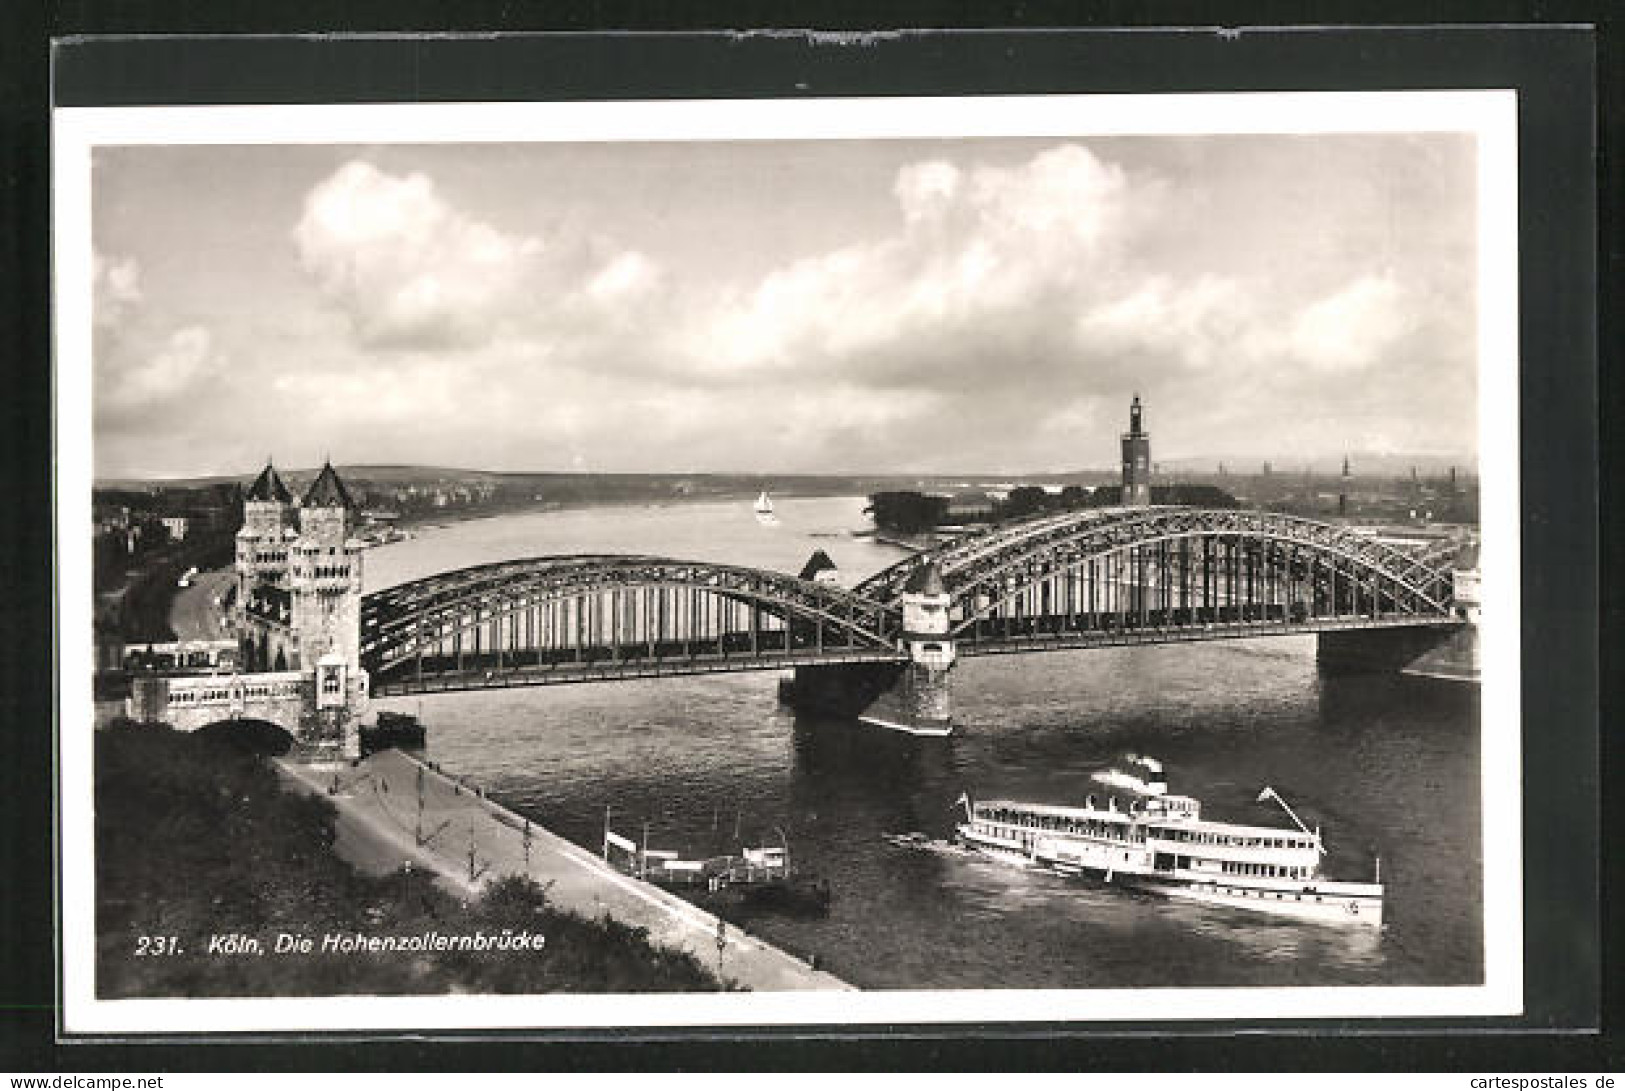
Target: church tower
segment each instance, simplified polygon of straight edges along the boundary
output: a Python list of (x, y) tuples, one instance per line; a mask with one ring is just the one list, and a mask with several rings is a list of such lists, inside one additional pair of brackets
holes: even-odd
[(1137, 393), (1133, 399), (1130, 410), (1130, 428), (1121, 438), (1122, 462), (1122, 491), (1121, 504), (1128, 506), (1147, 506), (1151, 504), (1150, 469), (1150, 436), (1142, 428), (1142, 407)]

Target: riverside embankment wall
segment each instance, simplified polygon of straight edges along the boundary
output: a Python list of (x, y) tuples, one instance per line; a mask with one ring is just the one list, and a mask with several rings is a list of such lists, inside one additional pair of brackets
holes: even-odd
[(278, 763), (285, 777), (303, 790), (324, 794), (339, 808), (337, 851), (354, 865), (374, 873), (389, 873), (408, 863), (434, 871), (459, 889), (473, 894), (492, 881), (510, 875), (525, 875), (543, 887), (553, 905), (594, 918), (605, 916), (648, 931), (651, 943), (689, 952), (725, 979), (756, 991), (851, 989), (844, 981), (732, 925), (723, 926), (724, 945), (719, 957), (716, 944), (720, 920), (714, 915), (666, 891), (616, 871), (592, 853), (486, 798), (480, 789), (397, 750), (385, 750), (352, 765), (306, 765), (284, 760)]

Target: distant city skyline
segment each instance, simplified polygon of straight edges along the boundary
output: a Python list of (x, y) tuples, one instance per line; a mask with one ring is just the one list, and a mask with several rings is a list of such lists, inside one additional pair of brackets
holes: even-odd
[(101, 479), (247, 474), (272, 455), (280, 466), (418, 464), (475, 470), (1026, 475), (1110, 468), (1131, 395), (1141, 395), (1158, 462), (1296, 465), (1339, 462), (1345, 453), (1428, 456), (1475, 470), (1477, 413), (1475, 148), (1470, 135), (1435, 134), (594, 144), (100, 147), (93, 158), (95, 473)]

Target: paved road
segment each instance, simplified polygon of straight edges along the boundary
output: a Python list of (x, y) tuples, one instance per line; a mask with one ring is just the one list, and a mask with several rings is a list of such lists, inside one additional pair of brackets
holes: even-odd
[(231, 634), (221, 623), (221, 610), (214, 604), (235, 581), (234, 569), (221, 569), (202, 573), (194, 579), (191, 587), (178, 588), (170, 610), (169, 621), (179, 641), (229, 639)]
[[(376, 753), (354, 767), (310, 766), (279, 762), (285, 776), (311, 791), (326, 793), (339, 807), (337, 852), (357, 867), (374, 874), (387, 874), (407, 862), (436, 871), (451, 889), (471, 893), (493, 879), (510, 874), (526, 874), (546, 888), (551, 902), (590, 917), (608, 915), (629, 925), (647, 928), (654, 944), (689, 951), (710, 969), (717, 967), (718, 918), (667, 892), (619, 873), (591, 853), (479, 796), (476, 790), (428, 768), (397, 750)], [(756, 991), (851, 989), (846, 983), (729, 924), (722, 956), (722, 976)]]

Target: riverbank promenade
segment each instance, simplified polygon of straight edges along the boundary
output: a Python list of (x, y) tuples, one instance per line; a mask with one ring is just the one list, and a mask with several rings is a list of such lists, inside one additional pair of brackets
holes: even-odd
[[(646, 928), (652, 944), (689, 952), (710, 969), (718, 968), (718, 918), (670, 893), (617, 872), (593, 854), (483, 797), (478, 790), (397, 750), (385, 750), (350, 766), (310, 766), (284, 760), (277, 763), (285, 779), (298, 789), (326, 796), (338, 807), (336, 852), (351, 864), (370, 874), (387, 874), (407, 865), (432, 871), (459, 893), (476, 894), (488, 883), (509, 875), (527, 875), (546, 890), (551, 904), (594, 919), (606, 915), (629, 926)], [(720, 977), (754, 991), (843, 990), (853, 987), (730, 924), (725, 927)]]

